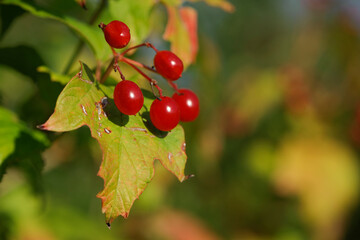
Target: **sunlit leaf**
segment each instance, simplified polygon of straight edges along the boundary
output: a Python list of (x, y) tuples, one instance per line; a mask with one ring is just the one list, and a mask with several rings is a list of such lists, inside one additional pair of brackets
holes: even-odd
[[(58, 98), (54, 113), (45, 124), (41, 125), (41, 129), (53, 131), (70, 131), (86, 125), (90, 128), (92, 137), (97, 139), (103, 152), (103, 160), (98, 175), (104, 179), (104, 188), (97, 196), (102, 199), (103, 211), (106, 216), (107, 223), (111, 223), (113, 219), (120, 215), (126, 218), (133, 203), (143, 191), (154, 175), (153, 161), (159, 159), (163, 166), (175, 175), (181, 181), (185, 180), (184, 169), (186, 160), (184, 136), (182, 127), (178, 126), (170, 132), (166, 133), (156, 130), (150, 122), (148, 110), (153, 98), (148, 92), (144, 92), (145, 98), (144, 106), (137, 116), (129, 116), (121, 114), (114, 104), (112, 97), (114, 88), (98, 84), (94, 79), (89, 68), (83, 63), (82, 70), (66, 86)], [(106, 106), (102, 105), (104, 97), (109, 98)]]

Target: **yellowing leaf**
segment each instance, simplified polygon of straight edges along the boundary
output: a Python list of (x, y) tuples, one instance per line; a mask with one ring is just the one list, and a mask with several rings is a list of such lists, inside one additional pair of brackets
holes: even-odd
[[(103, 160), (98, 175), (104, 179), (104, 189), (97, 195), (102, 201), (102, 210), (105, 214), (107, 223), (111, 223), (113, 219), (120, 215), (126, 218), (134, 201), (138, 198), (152, 178), (154, 174), (153, 164), (155, 159), (159, 159), (163, 166), (171, 172), (181, 181), (185, 180), (184, 171), (186, 160), (184, 134), (182, 127), (178, 126), (170, 132), (166, 133), (156, 130), (150, 123), (148, 110), (152, 101), (151, 94), (144, 92), (145, 97), (144, 106), (137, 116), (129, 116), (121, 114), (117, 109), (112, 99), (114, 88), (99, 84), (95, 81), (89, 68), (83, 63), (83, 70), (78, 74), (67, 84), (57, 100), (55, 111), (46, 123), (39, 127), (45, 130), (56, 131), (70, 131), (86, 125), (90, 128), (92, 137), (97, 139), (103, 152)], [(109, 103), (104, 107), (104, 97), (108, 98)]]
[(168, 16), (168, 21), (165, 32), (163, 36), (164, 39), (170, 41), (171, 45), (171, 51), (180, 57), (186, 67), (195, 61), (198, 49), (197, 26), (197, 14), (196, 10), (190, 7), (184, 7), (179, 9), (175, 7), (171, 6), (167, 6)]

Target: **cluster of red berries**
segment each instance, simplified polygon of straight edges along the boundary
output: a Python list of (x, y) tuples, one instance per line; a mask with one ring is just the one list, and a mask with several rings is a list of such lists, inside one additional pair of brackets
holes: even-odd
[[(169, 131), (176, 127), (179, 121), (187, 122), (195, 120), (199, 113), (199, 100), (195, 93), (187, 89), (179, 89), (171, 82), (180, 78), (183, 71), (183, 64), (180, 58), (170, 51), (159, 51), (154, 47), (150, 44), (142, 44), (135, 47), (144, 46), (151, 46), (156, 52), (154, 59), (155, 72), (167, 79), (171, 86), (176, 90), (172, 97), (163, 96), (159, 87), (157, 86), (160, 96), (154, 100), (150, 108), (150, 119), (154, 126), (160, 130), (165, 131)], [(116, 64), (115, 70), (119, 70), (122, 80), (116, 86), (114, 92), (114, 102), (121, 113), (128, 115), (134, 115), (138, 113), (142, 107), (144, 102), (143, 94), (137, 84), (124, 78), (115, 60)], [(106, 25), (102, 24), (99, 25), (103, 31), (107, 42), (112, 48), (115, 57), (121, 56), (124, 58), (115, 58), (118, 60), (127, 63), (149, 80), (153, 84), (157, 84), (153, 80), (146, 75), (134, 65), (136, 61), (130, 62), (123, 57), (124, 53), (118, 56), (113, 48), (124, 48), (129, 42), (131, 37), (130, 30), (126, 24), (120, 21), (113, 21)], [(153, 69), (141, 64), (137, 64), (149, 70)]]

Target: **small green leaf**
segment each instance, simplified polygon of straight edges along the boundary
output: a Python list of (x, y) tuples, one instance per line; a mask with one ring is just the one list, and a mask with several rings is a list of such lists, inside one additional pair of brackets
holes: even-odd
[(60, 84), (64, 85), (68, 83), (69, 81), (69, 77), (66, 75), (60, 74), (53, 71), (46, 66), (39, 66), (37, 69), (38, 72), (45, 73), (49, 74), (50, 76), (51, 81), (60, 83)]
[(124, 0), (109, 0), (109, 7), (110, 13), (113, 19), (116, 20), (122, 21), (127, 24), (130, 29), (131, 33), (131, 39), (132, 43), (137, 44), (141, 43), (149, 34), (150, 27), (149, 23), (151, 10), (156, 1), (152, 0), (132, 1)]
[(0, 107), (0, 166), (1, 166), (3, 162), (15, 149), (15, 141), (21, 131), (21, 126), (18, 121), (16, 117), (13, 113), (9, 111), (4, 108)]
[(0, 107), (0, 181), (7, 167), (11, 165), (15, 166), (23, 170), (26, 176), (29, 180), (35, 191), (38, 192), (41, 190), (41, 176), (40, 174), (43, 166), (43, 162), (40, 154), (45, 146), (49, 145), (49, 142), (46, 137), (42, 132), (28, 128), (25, 124), (18, 120), (15, 114), (4, 108)]
[[(95, 81), (90, 70), (86, 65), (82, 63), (82, 69), (64, 88), (57, 101), (54, 113), (45, 124), (41, 125), (41, 129), (60, 132), (74, 130), (86, 124), (90, 129), (92, 137), (97, 139), (103, 152), (103, 160), (98, 175), (104, 179), (104, 188), (97, 196), (102, 199), (102, 210), (105, 214), (107, 223), (111, 223), (113, 219), (120, 215), (126, 218), (134, 201), (138, 198), (152, 178), (154, 174), (153, 164), (155, 159), (159, 159), (163, 166), (171, 172), (181, 181), (185, 180), (184, 171), (186, 159), (183, 127), (178, 126), (170, 132), (162, 132), (155, 129), (150, 122), (148, 110), (153, 99), (152, 95), (144, 91), (144, 106), (138, 115), (132, 116), (123, 115), (117, 109), (112, 98), (114, 88), (102, 85)], [(101, 103), (105, 96), (108, 100), (106, 107)]]
[(36, 16), (43, 18), (56, 20), (61, 22), (65, 24), (80, 35), (89, 45), (92, 49), (97, 59), (102, 60), (106, 60), (111, 52), (104, 38), (102, 31), (96, 26), (91, 26), (86, 23), (72, 17), (60, 14), (47, 10), (35, 5), (34, 3), (29, 3), (24, 1), (18, 0), (4, 0), (0, 3), (5, 4), (10, 4), (18, 6)]

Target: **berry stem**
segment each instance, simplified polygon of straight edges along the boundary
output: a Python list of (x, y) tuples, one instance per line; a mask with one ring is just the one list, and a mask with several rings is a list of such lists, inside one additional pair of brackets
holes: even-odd
[(119, 59), (119, 61), (123, 61), (124, 58), (126, 60), (123, 62), (127, 61), (127, 62), (132, 64), (136, 66), (144, 68), (152, 72), (157, 73), (157, 71), (153, 68), (141, 63), (131, 59), (124, 57), (123, 58), (120, 54)]
[(99, 82), (102, 83), (104, 83), (107, 78), (108, 78), (111, 72), (114, 68), (114, 59), (112, 59), (112, 60), (105, 71), (101, 78)]
[(118, 71), (122, 80), (125, 80), (125, 76), (123, 75), (117, 62), (115, 62), (113, 66), (115, 72)]
[(116, 52), (112, 46), (111, 48), (114, 54), (114, 62), (113, 67), (115, 72), (118, 71), (122, 80), (125, 80), (125, 77), (121, 71), (119, 66), (118, 64), (119, 58), (116, 56), (118, 56)]
[(113, 47), (110, 46), (111, 49), (115, 59), (119, 57), (117, 57), (118, 55)]
[(101, 61), (97, 60), (95, 75), (95, 79), (98, 81), (100, 81), (101, 77)]
[(157, 89), (159, 93), (160, 98), (162, 98), (163, 97), (162, 90), (158, 85), (156, 80), (152, 79), (143, 72), (137, 67), (131, 63), (125, 58), (124, 58), (121, 60), (125, 63), (126, 63), (133, 68), (139, 73), (146, 79), (150, 82), (150, 84), (154, 85)]
[(178, 90), (179, 90), (177, 86), (177, 84), (173, 83), (173, 82), (169, 80), (166, 82), (168, 82), (170, 86), (174, 89), (177, 94), (182, 94), (180, 93), (179, 92)]
[(155, 52), (159, 52), (158, 51), (153, 44), (149, 43), (150, 42), (145, 42), (145, 43), (137, 45), (134, 46), (127, 49), (123, 52), (122, 51), (121, 56), (123, 56), (129, 52), (130, 51), (137, 48), (145, 46), (149, 48), (152, 48)]

